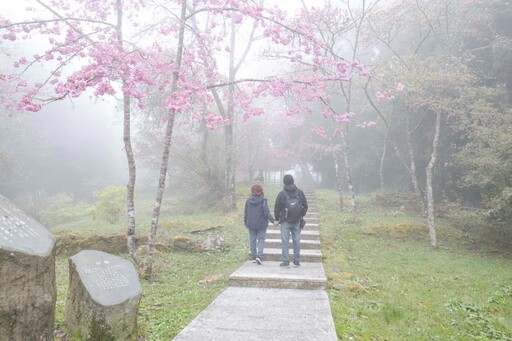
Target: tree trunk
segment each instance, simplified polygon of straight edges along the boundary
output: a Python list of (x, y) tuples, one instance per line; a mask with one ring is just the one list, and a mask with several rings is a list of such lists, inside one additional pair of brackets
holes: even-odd
[(203, 171), (203, 178), (205, 181), (209, 181), (212, 177), (212, 169), (210, 166), (208, 158), (209, 131), (206, 126), (206, 124), (204, 120), (201, 123), (201, 129), (203, 133), (202, 141), (201, 146), (200, 157), (202, 165)]
[[(136, 166), (131, 143), (131, 132), (130, 96), (123, 91), (123, 113), (124, 111), (123, 138), (125, 151), (128, 163), (128, 171), (129, 175), (127, 187), (127, 220), (128, 225), (127, 230), (127, 245), (128, 251), (137, 265), (141, 263), (141, 258), (136, 249), (135, 234), (136, 223), (135, 220), (135, 214), (134, 193), (136, 178)], [(123, 81), (123, 89), (126, 85)]]
[[(127, 199), (127, 245), (128, 251), (136, 264), (140, 266), (141, 258), (136, 249), (135, 234), (136, 223), (135, 216), (135, 212), (134, 195), (136, 179), (136, 165), (131, 140), (131, 117), (130, 96), (127, 92), (128, 83), (123, 79), (122, 83), (123, 101), (123, 138), (125, 153), (127, 158), (128, 168)], [(118, 33), (118, 47), (121, 52), (124, 51), (123, 42), (123, 34), (122, 30), (123, 22), (123, 16), (121, 0), (116, 0), (117, 12), (117, 18), (116, 29)]]
[(433, 248), (437, 247), (436, 233), (434, 212), (434, 208), (433, 189), (432, 184), (434, 167), (436, 162), (438, 149), (441, 121), (441, 113), (437, 113), (436, 116), (435, 134), (432, 146), (432, 151), (431, 158), (428, 165), (426, 169), (426, 179), (428, 206), (428, 225), (429, 229), (430, 243)]
[(409, 166), (410, 171), (411, 181), (412, 181), (414, 190), (418, 199), (418, 204), (420, 205), (420, 209), (423, 214), (426, 210), (426, 205), (423, 193), (418, 183), (417, 171), (416, 166), (415, 155), (413, 147), (412, 138), (412, 131), (410, 128), (410, 118), (408, 114), (406, 119), (407, 139), (407, 143), (408, 151), (410, 162), (410, 168)]
[[(225, 209), (228, 211), (237, 209), (236, 208), (235, 175), (235, 161), (234, 157), (233, 134), (233, 123), (227, 124), (224, 129), (225, 141), (225, 165), (226, 169), (225, 180), (225, 193), (224, 197), (225, 203)], [(232, 105), (230, 109), (228, 106), (227, 115), (228, 119), (232, 122), (234, 115), (234, 111)], [(234, 97), (230, 93), (228, 101)], [(231, 88), (229, 91), (231, 92)]]
[(334, 148), (332, 141), (333, 140), (329, 137), (330, 146), (332, 151), (332, 156), (334, 161), (336, 180), (337, 190), (338, 192), (339, 208), (341, 212), (344, 206), (343, 200), (342, 181), (341, 168), (339, 162), (339, 158)]
[(226, 116), (225, 118), (229, 121), (229, 124), (225, 126), (224, 130), (225, 134), (225, 163), (226, 167), (225, 182), (225, 209), (228, 211), (236, 209), (235, 172), (234, 146), (233, 141), (234, 111), (234, 95), (235, 87), (234, 82), (236, 73), (235, 64), (235, 57), (234, 52), (236, 47), (235, 45), (236, 41), (235, 37), (236, 31), (234, 22), (231, 22), (231, 35), (230, 48), (229, 69), (228, 82), (229, 80)]
[(386, 156), (387, 152), (387, 148), (389, 137), (390, 131), (391, 130), (387, 129), (384, 142), (384, 145), (380, 161), (379, 170), (379, 174), (381, 191), (385, 193), (386, 187), (385, 189), (384, 174), (384, 170), (383, 172), (384, 167), (384, 163)]
[(310, 183), (313, 184), (314, 182), (314, 180), (310, 170), (309, 167), (308, 163), (301, 163), (300, 166), (302, 170), (303, 178), (304, 179), (306, 183)]
[(354, 221), (356, 220), (357, 210), (354, 190), (351, 178), (351, 171), (349, 159), (349, 142), (348, 144), (349, 138), (348, 134), (349, 132), (348, 127), (348, 123), (345, 123), (341, 130), (342, 148), (345, 166), (346, 176), (347, 185), (351, 204), (351, 208), (352, 220)]
[[(171, 139), (175, 117), (175, 112), (170, 112), (166, 127), (165, 137), (160, 170), (160, 174), (151, 223), (151, 229), (148, 241), (147, 255), (145, 260), (145, 264), (143, 274), (144, 278), (151, 278), (152, 272), (152, 257), (155, 243), (160, 212), (165, 185), (169, 159)], [(173, 78), (171, 88), (171, 93), (174, 97), (174, 94), (177, 89), (177, 85), (182, 62), (182, 58), (184, 46), (185, 22), (186, 16), (187, 0), (182, 0), (181, 9), (181, 24), (179, 32), (178, 46), (176, 54), (175, 69), (173, 73)]]
[[(254, 162), (254, 158), (251, 160), (247, 160), (248, 172), (248, 177), (249, 181), (252, 181), (255, 177)], [(246, 139), (247, 145), (247, 154), (250, 155), (256, 155), (256, 154), (253, 150), (253, 145), (251, 140), (249, 136), (248, 135)]]

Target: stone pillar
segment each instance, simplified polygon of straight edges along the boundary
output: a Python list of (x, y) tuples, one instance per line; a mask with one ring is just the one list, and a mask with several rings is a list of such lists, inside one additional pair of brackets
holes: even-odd
[(7, 199), (0, 195), (0, 340), (54, 340), (54, 326), (56, 295), (55, 266), (55, 240), (46, 228), (19, 210)]
[(136, 340), (137, 334), (137, 316), (142, 290), (136, 270), (132, 263), (125, 259), (104, 252), (91, 250), (84, 250), (69, 258), (69, 285), (66, 306), (66, 319), (67, 327), (85, 340), (103, 341), (110, 340)]

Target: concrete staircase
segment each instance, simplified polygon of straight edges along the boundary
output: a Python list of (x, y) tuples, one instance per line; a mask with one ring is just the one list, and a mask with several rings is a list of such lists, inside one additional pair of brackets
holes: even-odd
[[(198, 316), (172, 340), (179, 341), (250, 341), (273, 340), (287, 341), (308, 340), (336, 341), (337, 337), (326, 291), (326, 278), (322, 262), (322, 254), (320, 250), (320, 238), (314, 191), (305, 191), (309, 209), (306, 218), (306, 225), (301, 232), (301, 267), (280, 268), (281, 256), (281, 240), (279, 227), (268, 226), (267, 236), (262, 265), (258, 265), (248, 260), (230, 276), (230, 286), (223, 292)], [(290, 258), (293, 259), (293, 249), (290, 244)]]
[[(322, 263), (322, 254), (320, 248), (320, 236), (318, 218), (314, 192), (310, 191), (305, 191), (306, 198), (308, 199), (308, 211), (305, 217), (306, 224), (301, 231), (301, 266), (297, 268), (290, 266), (290, 268), (283, 268), (279, 266), (282, 259), (281, 252), (281, 240), (280, 227), (269, 224), (267, 232), (262, 266), (248, 261), (230, 276), (230, 286), (237, 286), (248, 287), (281, 288), (319, 290), (325, 289), (327, 281)], [(293, 251), (292, 242), (290, 239), (290, 259), (293, 259)]]

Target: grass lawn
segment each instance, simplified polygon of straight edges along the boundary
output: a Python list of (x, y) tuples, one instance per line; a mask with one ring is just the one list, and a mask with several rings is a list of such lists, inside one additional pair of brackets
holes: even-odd
[(468, 236), (438, 220), (438, 250), (430, 249), (426, 220), (422, 217), (407, 215), (396, 209), (376, 207), (365, 198), (359, 198), (359, 221), (350, 224), (348, 211), (340, 214), (336, 210), (336, 193), (320, 190), (317, 195), (321, 229), (324, 265), (328, 279), (328, 293), (338, 336), (342, 340), (512, 340), (512, 259), (510, 255), (492, 254), (468, 241)]
[[(338, 213), (336, 192), (323, 190), (317, 192), (325, 270), (328, 277), (328, 294), (339, 340), (512, 340), (512, 257), (501, 252), (491, 253), (475, 246), (468, 236), (438, 221), (438, 249), (432, 250), (429, 246), (426, 219), (389, 208), (374, 206), (367, 197), (358, 198), (359, 216), (357, 223), (349, 223), (349, 212)], [(208, 252), (162, 251), (154, 255), (154, 278), (150, 281), (142, 280), (143, 294), (138, 318), (140, 340), (170, 340), (217, 297), (228, 286), (228, 276), (247, 260), (248, 234), (243, 226), (242, 217), (244, 204), (250, 185), (238, 185), (238, 212), (223, 215), (213, 213), (181, 214), (174, 203), (163, 207), (158, 236), (159, 242), (166, 243), (171, 236), (191, 236), (190, 230), (216, 226), (222, 226), (209, 233), (222, 235), (228, 247), (224, 250)], [(52, 227), (51, 231), (57, 235), (71, 233), (85, 235), (124, 233), (125, 224), (105, 225), (83, 220), (79, 222)], [(67, 291), (68, 254), (57, 258), (57, 273), (58, 291), (56, 321), (61, 331), (66, 332), (64, 308)], [(147, 235), (151, 211), (151, 197), (139, 196), (141, 210), (138, 214), (137, 235)], [(264, 186), (271, 208), (279, 188)], [(130, 260), (128, 254), (119, 255)]]

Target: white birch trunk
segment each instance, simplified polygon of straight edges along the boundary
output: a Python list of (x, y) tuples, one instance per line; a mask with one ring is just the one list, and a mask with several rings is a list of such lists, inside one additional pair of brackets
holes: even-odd
[[(160, 174), (151, 223), (151, 229), (148, 241), (147, 255), (145, 261), (143, 275), (146, 278), (150, 278), (152, 274), (152, 257), (157, 233), (160, 211), (164, 192), (170, 152), (170, 147), (175, 117), (175, 112), (170, 112), (168, 121), (167, 121), (163, 152), (162, 153), (162, 159), (160, 169)], [(181, 9), (181, 24), (179, 32), (178, 46), (177, 48), (175, 64), (176, 69), (173, 73), (173, 76), (171, 88), (171, 95), (177, 90), (177, 85), (182, 62), (182, 58), (184, 46), (185, 23), (187, 4), (187, 0), (182, 0)]]
[(381, 192), (385, 192), (384, 172), (383, 170), (384, 168), (384, 163), (386, 156), (387, 152), (387, 148), (389, 136), (390, 131), (387, 129), (385, 137), (383, 150), (381, 156), (379, 168), (379, 173)]
[(430, 242), (431, 247), (436, 248), (437, 246), (436, 232), (434, 212), (434, 208), (433, 189), (432, 184), (434, 167), (436, 162), (438, 149), (439, 140), (441, 123), (441, 113), (436, 113), (436, 120), (434, 140), (433, 140), (431, 157), (428, 165), (426, 169), (426, 178), (428, 210), (428, 223)]
[(332, 152), (332, 156), (334, 161), (335, 171), (337, 189), (338, 193), (339, 205), (340, 212), (343, 209), (344, 205), (343, 201), (342, 182), (341, 168), (339, 162), (339, 158), (334, 147), (334, 145), (331, 138), (329, 136), (329, 141)]
[(354, 189), (351, 178), (351, 171), (349, 159), (349, 146), (348, 139), (349, 141), (348, 130), (348, 123), (345, 123), (345, 127), (341, 129), (342, 149), (345, 164), (346, 178), (347, 184), (351, 205), (351, 209), (352, 221), (356, 221), (357, 209)]
[(233, 135), (234, 119), (234, 95), (235, 87), (234, 82), (236, 74), (235, 63), (235, 57), (234, 53), (236, 46), (236, 41), (235, 37), (236, 33), (234, 21), (231, 21), (231, 29), (230, 52), (228, 81), (229, 79), (227, 106), (226, 115), (226, 119), (229, 120), (229, 124), (225, 126), (224, 132), (225, 138), (225, 161), (226, 165), (225, 186), (225, 209), (228, 211), (236, 209), (235, 172), (234, 145), (233, 141), (234, 137)]
[(414, 190), (418, 199), (418, 203), (420, 206), (420, 210), (425, 214), (426, 208), (425, 200), (419, 185), (418, 181), (416, 165), (415, 156), (412, 140), (412, 132), (410, 128), (410, 118), (408, 115), (406, 120), (407, 138), (407, 144), (410, 163), (409, 170), (410, 168), (410, 174), (413, 185)]
[[(131, 117), (130, 96), (125, 90), (128, 85), (124, 79), (122, 83), (123, 97), (123, 140), (125, 152), (127, 158), (128, 168), (127, 198), (126, 202), (127, 208), (127, 245), (128, 251), (136, 264), (140, 266), (141, 258), (136, 249), (135, 240), (135, 230), (136, 226), (135, 213), (134, 195), (136, 179), (136, 165), (131, 140)], [(122, 30), (123, 22), (123, 16), (121, 0), (116, 0), (117, 10), (117, 20), (116, 29), (118, 33), (118, 41), (120, 51), (124, 50), (123, 43), (123, 34)]]

